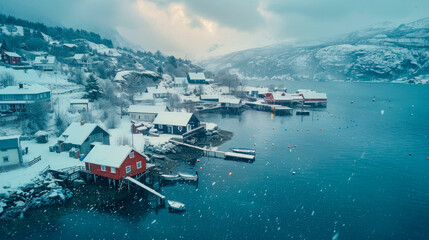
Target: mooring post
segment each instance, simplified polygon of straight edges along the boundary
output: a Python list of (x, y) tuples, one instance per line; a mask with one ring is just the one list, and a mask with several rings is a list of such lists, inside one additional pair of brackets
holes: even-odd
[(114, 188), (116, 188), (116, 180), (114, 178), (113, 183)]
[(128, 192), (130, 192), (130, 186), (129, 181), (127, 181), (128, 185)]
[(108, 178), (108, 182), (109, 190), (111, 187), (111, 180), (112, 179)]
[(96, 183), (96, 175), (94, 173), (94, 183)]

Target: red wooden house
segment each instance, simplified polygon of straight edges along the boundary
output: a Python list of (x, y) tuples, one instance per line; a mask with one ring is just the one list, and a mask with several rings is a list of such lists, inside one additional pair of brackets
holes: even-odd
[(84, 160), (86, 167), (86, 169), (96, 175), (106, 177), (111, 179), (120, 180), (128, 176), (133, 176), (142, 173), (146, 171), (146, 162), (148, 159), (148, 157), (132, 148), (128, 146), (96, 145), (89, 153)]
[(7, 64), (13, 65), (17, 65), (21, 64), (21, 56), (14, 52), (8, 52), (6, 51), (2, 53), (2, 60)]

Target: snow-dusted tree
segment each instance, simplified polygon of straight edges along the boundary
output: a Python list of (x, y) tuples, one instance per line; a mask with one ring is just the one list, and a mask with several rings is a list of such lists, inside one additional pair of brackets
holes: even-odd
[(25, 115), (27, 118), (28, 122), (27, 126), (30, 134), (37, 132), (38, 130), (42, 130), (45, 129), (48, 121), (47, 117), (50, 110), (50, 104), (47, 102), (35, 102), (37, 103), (30, 104), (26, 106), (26, 110)]
[(87, 91), (86, 97), (91, 100), (95, 100), (99, 98), (103, 93), (97, 80), (94, 76), (94, 75), (91, 74), (87, 80), (86, 89), (86, 93)]
[(0, 74), (0, 85), (4, 87), (15, 85), (15, 79), (13, 75), (7, 72), (5, 72)]
[(55, 121), (56, 131), (57, 135), (59, 135), (63, 132), (64, 132), (67, 127), (70, 123), (66, 116), (66, 114), (58, 113), (56, 113), (55, 116)]

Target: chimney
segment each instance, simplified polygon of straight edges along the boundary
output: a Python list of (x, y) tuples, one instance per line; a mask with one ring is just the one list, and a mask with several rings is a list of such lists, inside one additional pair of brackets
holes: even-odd
[(23, 84), (21, 82), (19, 85), (20, 90), (21, 89), (23, 88)]
[(85, 121), (82, 121), (80, 123), (82, 127), (85, 123)]

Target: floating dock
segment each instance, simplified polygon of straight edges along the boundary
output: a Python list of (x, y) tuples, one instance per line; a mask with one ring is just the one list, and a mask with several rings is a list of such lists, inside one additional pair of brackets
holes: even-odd
[(252, 109), (258, 110), (260, 111), (271, 112), (277, 115), (292, 115), (293, 113), (293, 109), (289, 107), (280, 105), (272, 105), (263, 103), (251, 102), (247, 102), (246, 105)]

